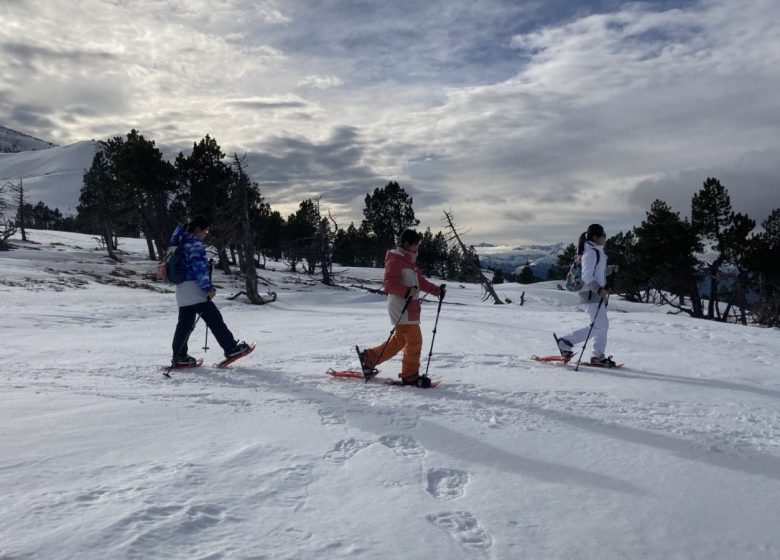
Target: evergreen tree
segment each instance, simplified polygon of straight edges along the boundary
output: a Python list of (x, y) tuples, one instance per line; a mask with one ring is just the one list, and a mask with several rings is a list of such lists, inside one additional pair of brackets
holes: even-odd
[(307, 258), (309, 273), (313, 273), (316, 265), (316, 256), (314, 256), (313, 242), (315, 233), (319, 227), (320, 217), (319, 211), (310, 198), (301, 202), (297, 211), (288, 217), (285, 229), (285, 256), (290, 265), (291, 271), (296, 271), (297, 264)]
[(756, 235), (751, 239), (745, 259), (745, 266), (751, 270), (757, 278), (758, 290), (758, 298), (756, 316), (757, 323), (773, 327), (780, 327), (780, 208), (772, 211), (762, 224), (763, 231)]
[(416, 227), (420, 223), (415, 217), (413, 206), (413, 200), (397, 182), (391, 181), (383, 189), (377, 188), (372, 193), (365, 196), (364, 223), (375, 239), (375, 266), (382, 266), (386, 250), (395, 246), (397, 238), (404, 229)]
[[(635, 228), (637, 262), (639, 274), (648, 279), (648, 285), (659, 291), (663, 299), (669, 300), (664, 294), (667, 292), (679, 297), (681, 301), (675, 306), (697, 318), (704, 317), (698, 285), (697, 266), (698, 262), (695, 256), (702, 248), (695, 230), (687, 219), (683, 219), (664, 202), (656, 199), (652, 204), (641, 225)], [(691, 299), (691, 309), (684, 308), (682, 300), (685, 295)]]
[(710, 320), (719, 316), (718, 293), (720, 268), (724, 263), (727, 249), (725, 232), (732, 222), (733, 214), (729, 195), (727, 189), (715, 178), (707, 178), (701, 190), (693, 196), (691, 206), (691, 224), (702, 240), (709, 243), (708, 247), (716, 253), (708, 266), (709, 290), (709, 298), (707, 316)]
[(220, 267), (228, 274), (230, 270), (227, 249), (235, 241), (234, 228), (230, 227), (233, 220), (231, 213), (231, 189), (235, 182), (234, 172), (225, 160), (225, 156), (216, 140), (208, 135), (193, 145), (192, 151), (188, 157), (180, 152), (174, 163), (178, 179), (177, 197), (174, 202), (174, 210), (180, 223), (187, 222), (187, 217), (202, 215), (211, 220), (210, 236), (219, 253)]
[(519, 275), (519, 282), (523, 284), (529, 284), (537, 282), (538, 280), (535, 276), (529, 262), (527, 262), (522, 269)]
[(572, 242), (560, 253), (558, 254), (556, 262), (553, 266), (550, 267), (547, 277), (548, 280), (565, 280), (568, 274), (569, 270), (577, 255), (577, 248)]
[[(643, 291), (646, 285), (646, 280), (641, 271), (637, 251), (637, 240), (633, 231), (624, 232), (620, 232), (610, 237), (606, 243), (605, 250), (610, 265), (616, 265), (620, 271), (615, 276), (615, 281), (612, 287), (613, 292), (621, 294), (630, 301), (643, 301)], [(649, 298), (650, 290), (645, 290), (645, 298)]]
[(492, 283), (495, 284), (503, 284), (505, 281), (505, 275), (502, 269), (498, 268), (494, 269), (494, 274), (492, 279)]

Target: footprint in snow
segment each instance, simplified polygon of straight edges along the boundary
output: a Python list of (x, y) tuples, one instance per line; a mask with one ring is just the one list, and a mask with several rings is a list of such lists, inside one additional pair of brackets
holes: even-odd
[(325, 454), (324, 459), (336, 463), (340, 464), (345, 462), (355, 455), (359, 451), (369, 446), (371, 442), (354, 438), (349, 438), (340, 441), (336, 444), (335, 448)]
[(426, 519), (436, 526), (445, 531), (460, 545), (464, 548), (470, 550), (486, 550), (492, 546), (492, 538), (481, 526), (477, 520), (471, 513), (463, 511), (455, 512), (443, 512), (426, 516)]
[(420, 446), (413, 438), (405, 435), (388, 435), (379, 438), (379, 442), (392, 450), (398, 455), (403, 457), (412, 459), (424, 457), (426, 453), (425, 449)]
[(460, 498), (464, 495), (465, 488), (469, 481), (469, 473), (457, 469), (437, 468), (428, 470), (427, 477), (427, 485), (426, 490), (432, 497), (442, 500), (452, 500)]
[(318, 413), (320, 417), (322, 425), (328, 425), (345, 424), (346, 419), (343, 413), (334, 409), (319, 409)]

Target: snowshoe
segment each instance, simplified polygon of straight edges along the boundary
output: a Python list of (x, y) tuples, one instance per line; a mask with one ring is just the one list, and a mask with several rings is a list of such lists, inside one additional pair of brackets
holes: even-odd
[(356, 344), (356, 350), (362, 370), (363, 376), (366, 380), (369, 380), (376, 376), (379, 372), (379, 370), (371, 366), (368, 357), (368, 351), (366, 350), (361, 351)]
[(432, 380), (426, 375), (421, 375), (415, 374), (405, 377), (401, 376), (401, 381), (403, 385), (411, 385), (420, 388), (431, 388), (432, 384)]
[(567, 340), (563, 338), (558, 338), (554, 332), (553, 335), (561, 355), (565, 361), (570, 360), (574, 355), (573, 349), (573, 345)]
[(234, 358), (251, 352), (251, 346), (247, 343), (243, 341), (239, 341), (234, 348), (224, 354), (226, 359)]
[(197, 358), (184, 354), (186, 355), (177, 356), (173, 358), (171, 364), (173, 369), (180, 368), (196, 367), (198, 362)]
[(607, 368), (613, 368), (617, 366), (616, 362), (612, 358), (612, 356), (603, 356), (593, 356), (590, 361), (590, 365)]

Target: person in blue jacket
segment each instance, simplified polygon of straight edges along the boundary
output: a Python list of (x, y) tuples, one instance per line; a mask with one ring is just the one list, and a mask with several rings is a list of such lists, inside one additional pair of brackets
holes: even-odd
[(176, 297), (179, 310), (178, 321), (172, 342), (173, 356), (172, 363), (173, 367), (192, 365), (196, 363), (195, 358), (189, 356), (187, 341), (194, 327), (198, 315), (202, 318), (224, 351), (226, 359), (246, 352), (250, 348), (246, 342), (237, 341), (226, 325), (220, 312), (213, 301), (216, 291), (210, 279), (208, 259), (203, 241), (208, 234), (210, 223), (203, 215), (192, 218), (186, 228), (179, 224), (171, 237), (171, 246), (182, 244), (184, 250), (187, 272), (185, 281), (176, 284)]

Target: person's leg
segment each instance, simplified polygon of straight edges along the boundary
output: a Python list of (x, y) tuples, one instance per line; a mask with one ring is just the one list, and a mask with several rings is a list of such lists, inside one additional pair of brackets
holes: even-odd
[(211, 300), (194, 306), (199, 309), (201, 316), (211, 331), (224, 352), (228, 352), (236, 346), (237, 342), (231, 331), (227, 327), (220, 312), (216, 306)]
[(366, 351), (367, 363), (365, 365), (369, 367), (375, 367), (393, 357), (404, 348), (406, 342), (404, 338), (400, 333), (400, 327), (397, 327), (387, 344), (383, 343)]
[(178, 356), (188, 354), (188, 347), (187, 342), (196, 320), (196, 306), (179, 307), (178, 320), (172, 343), (172, 350), (174, 359)]
[(596, 315), (597, 306), (594, 306), (592, 310), (589, 310), (589, 317), (593, 325), (593, 330), (591, 336), (593, 340), (593, 345), (592, 356), (597, 357), (603, 356), (606, 350), (608, 334), (609, 322), (606, 305), (603, 304)]
[(406, 378), (415, 376), (419, 374), (420, 364), (420, 360), (423, 342), (420, 326), (419, 324), (407, 325), (399, 326), (399, 330), (402, 334), (406, 342), (404, 349), (402, 365), (401, 377)]

